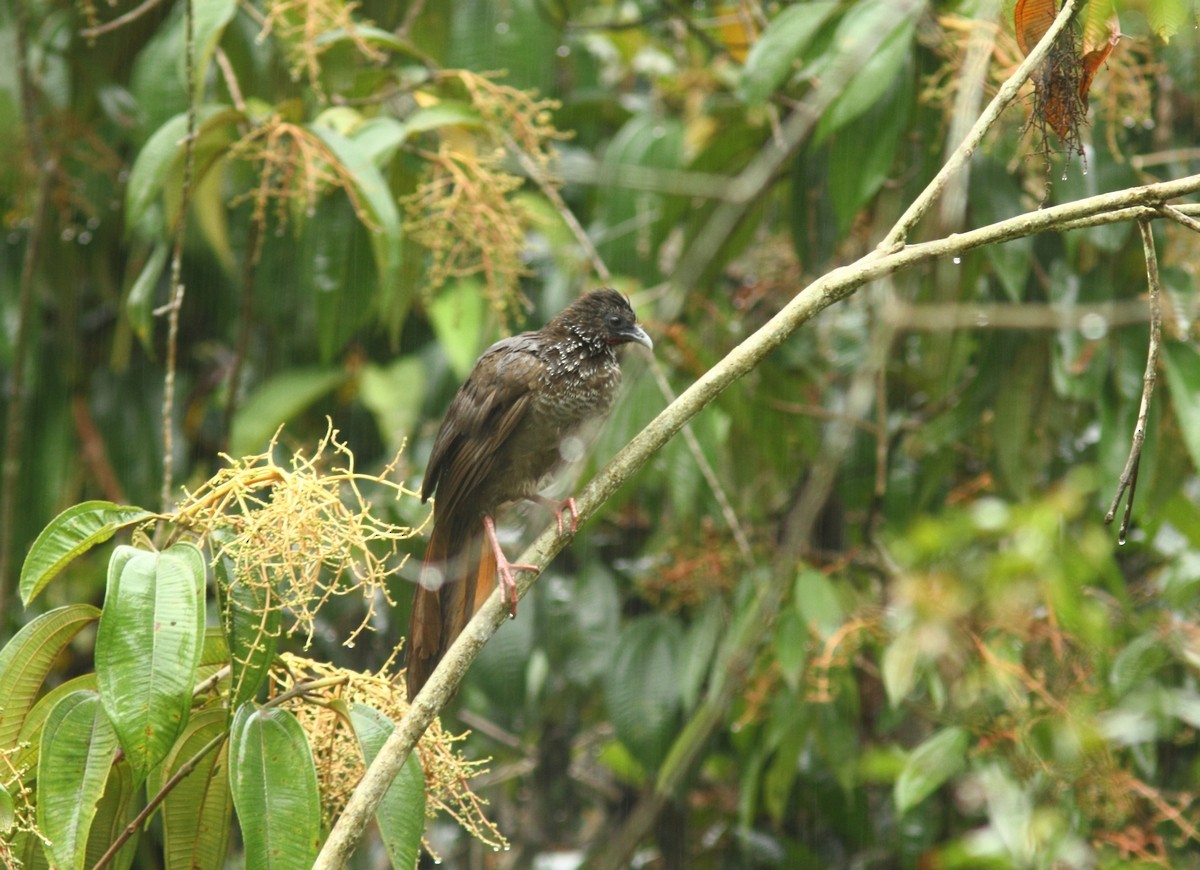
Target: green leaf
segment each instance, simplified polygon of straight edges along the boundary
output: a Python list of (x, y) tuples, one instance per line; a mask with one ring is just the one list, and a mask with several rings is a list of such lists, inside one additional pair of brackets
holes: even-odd
[(96, 643), (95, 658), (100, 697), (127, 756), (140, 780), (165, 757), (187, 720), (204, 636), (205, 560), (199, 549), (189, 543), (179, 543), (160, 553), (124, 546), (117, 548), (110, 561), (107, 590)]
[[(125, 194), (125, 216), (127, 230), (137, 226), (147, 209), (160, 194), (174, 163), (182, 159), (188, 124), (186, 113), (180, 113), (166, 121), (147, 141), (138, 153), (130, 172)], [(231, 129), (239, 122), (245, 120), (244, 114), (226, 105), (201, 106), (197, 111), (197, 136), (199, 140), (225, 129)]]
[(683, 635), (677, 622), (663, 614), (640, 618), (630, 623), (622, 631), (605, 684), (605, 695), (610, 716), (616, 735), (644, 768), (654, 770), (665, 756), (675, 735), (679, 716), (679, 654)]
[(46, 678), (61, 652), (82, 629), (99, 617), (100, 611), (87, 604), (75, 604), (55, 609), (39, 616), (23, 627), (0, 651), (0, 750), (8, 750), (15, 745)]
[[(172, 789), (162, 805), (162, 820), (164, 841), (163, 858), (166, 867), (185, 867), (194, 870), (217, 870), (223, 867), (227, 850), (232, 802), (226, 769), (228, 761), (228, 741), (211, 750), (197, 762), (195, 768)], [(195, 712), (159, 769), (151, 776), (149, 790), (155, 792), (213, 739), (224, 733), (228, 722), (227, 710), (215, 707)]]
[(96, 691), (96, 679), (94, 673), (86, 673), (60, 684), (41, 696), (26, 716), (16, 743), (26, 746), (14, 758), (14, 767), (36, 770), (42, 731), (50, 713), (63, 697), (81, 690)]
[(233, 421), (230, 442), (230, 453), (235, 456), (246, 456), (262, 451), (281, 424), (288, 422), (314, 402), (344, 382), (347, 374), (340, 368), (298, 368), (283, 372), (261, 383), (239, 407)]
[(52, 863), (63, 868), (82, 868), (86, 856), (87, 836), (118, 747), (117, 737), (95, 692), (82, 691), (66, 696), (51, 712), (43, 730), (39, 752), (37, 818), (38, 828), (51, 842), (45, 847)]
[[(93, 867), (135, 817), (140, 808), (135, 800), (139, 790), (130, 764), (122, 759), (111, 767), (89, 831), (84, 867)], [(108, 866), (116, 870), (129, 870), (137, 853), (139, 833), (134, 833), (121, 848)]]
[(170, 250), (169, 244), (163, 239), (155, 244), (142, 269), (133, 283), (126, 297), (125, 306), (126, 316), (143, 348), (150, 350), (153, 325), (154, 294), (166, 264)]
[(821, 637), (827, 637), (840, 627), (844, 619), (844, 612), (832, 584), (826, 576), (818, 571), (806, 568), (800, 572), (795, 584), (794, 593), (794, 601), (797, 611), (806, 625), (815, 626)]
[(223, 553), (214, 563), (214, 570), (223, 598), (222, 622), (229, 653), (232, 686), (230, 707), (235, 709), (247, 701), (254, 699), (265, 682), (274, 659), (280, 630), (281, 612), (278, 602), (271, 602), (271, 591), (261, 586), (244, 582), (237, 578), (232, 560)]
[(821, 27), (838, 8), (839, 2), (810, 2), (789, 6), (773, 19), (752, 47), (746, 59), (738, 89), (738, 96), (747, 104), (756, 105), (765, 102), (789, 77), (795, 62)]
[(1180, 341), (1164, 341), (1161, 348), (1166, 384), (1171, 396), (1171, 406), (1178, 421), (1182, 439), (1195, 469), (1200, 469), (1200, 353), (1188, 343)]
[(478, 111), (470, 104), (449, 100), (445, 100), (434, 105), (416, 109), (402, 121), (406, 136), (427, 132), (447, 126), (461, 126), (471, 128), (478, 128), (484, 126), (484, 122)]
[(320, 804), (315, 765), (305, 733), (293, 715), (288, 711), (245, 704), (236, 712), (232, 728), (229, 772), (233, 799), (243, 837), (247, 870), (274, 868), (281, 870), (311, 866), (316, 856), (320, 838)]
[(326, 145), (347, 172), (362, 202), (375, 225), (372, 229), (372, 243), (379, 275), (380, 287), (386, 293), (399, 269), (402, 253), (401, 219), (394, 195), (382, 173), (373, 161), (374, 151), (352, 138), (345, 137), (328, 127), (313, 123), (310, 128)]
[(1146, 7), (1147, 19), (1153, 32), (1166, 43), (1181, 28), (1187, 19), (1187, 0), (1152, 0)]
[(969, 739), (969, 733), (961, 727), (951, 726), (937, 732), (928, 738), (910, 754), (895, 784), (894, 795), (897, 811), (903, 813), (917, 805), (964, 767)]
[(464, 279), (450, 284), (427, 308), (428, 315), (440, 345), (457, 379), (462, 381), (469, 374), (481, 349), (483, 329), (486, 318), (487, 306), (480, 283), (472, 279)]
[(136, 507), (118, 505), (107, 501), (88, 501), (67, 509), (52, 520), (38, 536), (31, 547), (22, 567), (20, 585), (22, 603), (27, 606), (68, 563), (92, 547), (111, 538), (117, 530), (155, 516), (152, 512)]
[[(195, 77), (196, 99), (199, 100), (207, 86), (207, 73), (208, 66), (227, 25), (232, 19), (237, 7), (237, 0), (193, 0), (193, 36), (195, 55)], [(182, 73), (186, 80), (186, 67)]]
[[(836, 100), (823, 115), (814, 136), (815, 141), (820, 142), (856, 119), (881, 100), (905, 72), (905, 67), (910, 63), (912, 43), (916, 28), (916, 18), (906, 18), (896, 24), (893, 31), (870, 57), (863, 58), (860, 66)], [(895, 13), (891, 6), (893, 0), (875, 0), (854, 5), (839, 25), (838, 34), (834, 39), (834, 46), (844, 39), (853, 45), (862, 32), (894, 23)]]
[(883, 652), (881, 667), (883, 682), (889, 703), (894, 710), (905, 700), (915, 684), (921, 663), (920, 646), (917, 632), (912, 629), (906, 629), (888, 643)]
[(384, 365), (369, 363), (363, 366), (359, 381), (359, 398), (375, 419), (381, 440), (393, 450), (399, 449), (421, 421), (421, 410), (425, 397), (425, 364), (422, 359), (412, 356), (401, 356)]
[[(418, 860), (425, 826), (425, 809), (426, 803), (424, 773), (416, 753), (412, 751), (388, 788), (375, 814), (388, 856), (394, 868), (414, 868)], [(370, 766), (394, 727), (394, 723), (381, 712), (364, 704), (356, 703), (351, 710), (351, 718), (366, 764)]]
[(0, 783), (0, 836), (7, 836), (11, 830), (15, 822), (15, 805), (11, 793)]

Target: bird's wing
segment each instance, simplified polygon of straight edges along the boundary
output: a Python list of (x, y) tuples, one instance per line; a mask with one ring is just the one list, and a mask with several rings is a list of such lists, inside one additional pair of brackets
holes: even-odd
[[(434, 445), (426, 473), (424, 495), (430, 495), (436, 486), (439, 513), (445, 518), (471, 506), (474, 494), (493, 471), (498, 452), (515, 431), (528, 410), (534, 390), (547, 365), (537, 354), (537, 339), (528, 333), (497, 342), (484, 353), (450, 405)], [(481, 505), (480, 509), (487, 510), (494, 506)]]

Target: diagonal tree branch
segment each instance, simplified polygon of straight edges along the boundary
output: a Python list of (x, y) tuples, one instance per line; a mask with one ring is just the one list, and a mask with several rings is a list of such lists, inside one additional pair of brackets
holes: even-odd
[[(850, 295), (867, 282), (925, 262), (959, 255), (974, 248), (1070, 227), (1082, 221), (1089, 225), (1127, 221), (1141, 216), (1163, 218), (1159, 208), (1168, 201), (1200, 191), (1200, 174), (1172, 181), (1118, 191), (1044, 209), (935, 241), (904, 247), (892, 253), (873, 252), (856, 263), (832, 271), (803, 289), (777, 314), (696, 381), (628, 443), (582, 491), (576, 501), (581, 520), (586, 520), (691, 419), (731, 384), (742, 377), (816, 314)], [(328, 870), (344, 866), (387, 789), (421, 735), (454, 692), (484, 644), (508, 617), (498, 592), (492, 594), (462, 632), (385, 743), (337, 821), (314, 866)], [(518, 560), (544, 566), (569, 543), (550, 525)], [(519, 596), (523, 597), (537, 577), (523, 572), (517, 582)]]

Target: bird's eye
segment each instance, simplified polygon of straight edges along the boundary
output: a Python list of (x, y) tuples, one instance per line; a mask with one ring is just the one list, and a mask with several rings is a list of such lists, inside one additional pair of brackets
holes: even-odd
[(608, 324), (613, 327), (620, 327), (622, 324), (622, 319), (620, 315), (615, 313), (608, 315), (607, 320)]

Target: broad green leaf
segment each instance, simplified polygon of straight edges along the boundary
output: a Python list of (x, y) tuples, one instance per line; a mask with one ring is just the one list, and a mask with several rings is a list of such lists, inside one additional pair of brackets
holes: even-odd
[(16, 744), (47, 676), (61, 652), (81, 630), (99, 617), (100, 611), (87, 604), (75, 604), (52, 610), (37, 617), (22, 628), (0, 651), (0, 750), (8, 750)]
[(374, 225), (372, 240), (375, 250), (381, 288), (386, 288), (388, 279), (398, 267), (401, 254), (401, 219), (395, 197), (382, 173), (373, 161), (373, 151), (325, 126), (314, 124), (309, 127), (329, 149), (348, 174)]
[(39, 829), (51, 842), (45, 847), (52, 863), (61, 868), (83, 868), (85, 859), (88, 833), (119, 745), (116, 735), (95, 692), (81, 691), (67, 696), (54, 708), (44, 726), (39, 753), (37, 819)]
[(1147, 20), (1155, 34), (1165, 42), (1169, 41), (1171, 37), (1177, 33), (1187, 20), (1189, 3), (1185, 0), (1152, 0), (1146, 7)]
[(487, 306), (480, 284), (472, 279), (465, 279), (450, 284), (428, 307), (428, 315), (443, 352), (446, 356), (452, 370), (458, 380), (465, 380), (481, 350), (484, 324), (486, 320)]
[(1180, 432), (1195, 469), (1200, 469), (1200, 353), (1190, 343), (1178, 341), (1164, 341), (1161, 350), (1166, 383), (1171, 399), (1171, 406), (1179, 423)]
[(425, 397), (425, 362), (419, 357), (401, 356), (386, 364), (367, 363), (362, 369), (359, 381), (359, 397), (363, 404), (374, 416), (382, 442), (394, 450), (399, 449), (405, 440), (413, 433), (421, 418), (420, 413)]
[[(228, 740), (201, 757), (192, 771), (173, 788), (161, 806), (164, 843), (163, 855), (165, 866), (192, 868), (196, 870), (218, 870), (223, 867), (227, 850), (232, 805), (229, 782), (226, 772), (228, 760)], [(228, 723), (227, 710), (213, 707), (194, 714), (161, 766), (151, 776), (148, 791), (155, 792), (185, 764), (192, 760), (210, 741), (224, 733)]]
[(853, 6), (839, 26), (838, 35), (846, 34), (846, 41), (856, 40), (863, 29), (877, 29), (883, 26), (893, 26), (894, 30), (871, 56), (862, 59), (862, 63), (836, 100), (823, 115), (814, 136), (818, 142), (844, 127), (876, 104), (893, 86), (910, 62), (912, 41), (916, 30), (916, 19), (904, 18), (897, 23), (891, 0), (871, 0)]
[(253, 700), (266, 681), (270, 667), (274, 660), (280, 630), (281, 614), (278, 602), (272, 602), (270, 590), (237, 579), (232, 560), (223, 553), (214, 563), (214, 571), (221, 592), (222, 610), (222, 623), (229, 652), (232, 692), (230, 707), (235, 710), (246, 701)]
[(230, 453), (235, 456), (245, 456), (261, 452), (281, 425), (291, 420), (315, 401), (330, 392), (345, 380), (346, 374), (341, 368), (299, 368), (285, 371), (261, 383), (239, 407), (233, 421), (230, 442)]
[(897, 811), (903, 813), (920, 803), (964, 767), (969, 739), (969, 733), (961, 727), (951, 726), (935, 733), (919, 745), (909, 756), (895, 784), (894, 795)]
[[(375, 814), (388, 856), (394, 868), (414, 868), (418, 859), (425, 826), (425, 788), (424, 773), (416, 753), (412, 751), (388, 788)], [(378, 710), (357, 702), (351, 709), (351, 718), (366, 764), (370, 766), (394, 727), (394, 723)]]
[(236, 712), (232, 728), (229, 773), (233, 798), (243, 838), (247, 870), (274, 868), (281, 870), (311, 866), (316, 856), (320, 839), (320, 802), (314, 761), (304, 731), (290, 712), (276, 708), (261, 708), (247, 703)]
[(701, 691), (720, 643), (723, 630), (727, 624), (724, 604), (719, 597), (713, 597), (706, 604), (686, 631), (681, 649), (679, 674), (680, 684), (679, 695), (684, 710), (692, 710), (699, 700)]
[(68, 563), (92, 547), (109, 539), (120, 529), (155, 516), (152, 512), (136, 507), (119, 505), (106, 501), (87, 501), (67, 509), (52, 520), (38, 536), (31, 547), (22, 566), (20, 581), (20, 591), (23, 604), (27, 606)]
[[(89, 831), (84, 867), (93, 867), (133, 820), (140, 808), (136, 798), (139, 790), (130, 764), (122, 759), (111, 767)], [(134, 833), (124, 844), (108, 866), (116, 870), (127, 870), (132, 864), (137, 852), (139, 833)]]
[(738, 88), (739, 95), (744, 102), (753, 105), (764, 103), (788, 78), (796, 61), (820, 28), (839, 7), (839, 2), (809, 2), (788, 6), (770, 22), (767, 28), (754, 44), (747, 57)]
[(617, 737), (646, 769), (655, 770), (666, 754), (675, 736), (679, 715), (679, 655), (682, 639), (678, 622), (664, 614), (640, 618), (630, 623), (622, 631), (605, 684), (605, 695), (610, 718)]
[(412, 47), (405, 41), (399, 38), (393, 33), (374, 26), (359, 24), (355, 24), (351, 30), (341, 27), (328, 30), (320, 33), (312, 43), (317, 46), (328, 46), (343, 42), (356, 42), (360, 40), (392, 50), (409, 54), (414, 54)]
[(43, 727), (50, 713), (63, 697), (81, 690), (96, 691), (96, 679), (94, 673), (86, 673), (58, 685), (40, 697), (26, 716), (16, 743), (26, 745), (14, 758), (14, 767), (18, 769), (27, 768), (35, 774)]
[[(207, 73), (208, 66), (227, 25), (232, 18), (237, 8), (237, 0), (193, 0), (193, 36), (195, 55), (195, 77), (196, 99), (199, 100), (207, 86)], [(186, 66), (181, 72), (186, 80)], [(186, 61), (181, 51), (181, 64)]]
[[(187, 134), (187, 114), (181, 113), (169, 119), (149, 138), (138, 153), (131, 169), (125, 195), (125, 212), (126, 226), (129, 230), (136, 226), (149, 206), (160, 194), (173, 164), (182, 157), (184, 141)], [(217, 128), (230, 127), (244, 119), (244, 114), (230, 107), (218, 104), (200, 107), (197, 111), (198, 139)]]
[(95, 660), (100, 695), (105, 709), (139, 780), (166, 756), (188, 718), (204, 635), (205, 558), (191, 543), (179, 543), (159, 553), (126, 546), (118, 547), (110, 560), (107, 589), (96, 642)]

